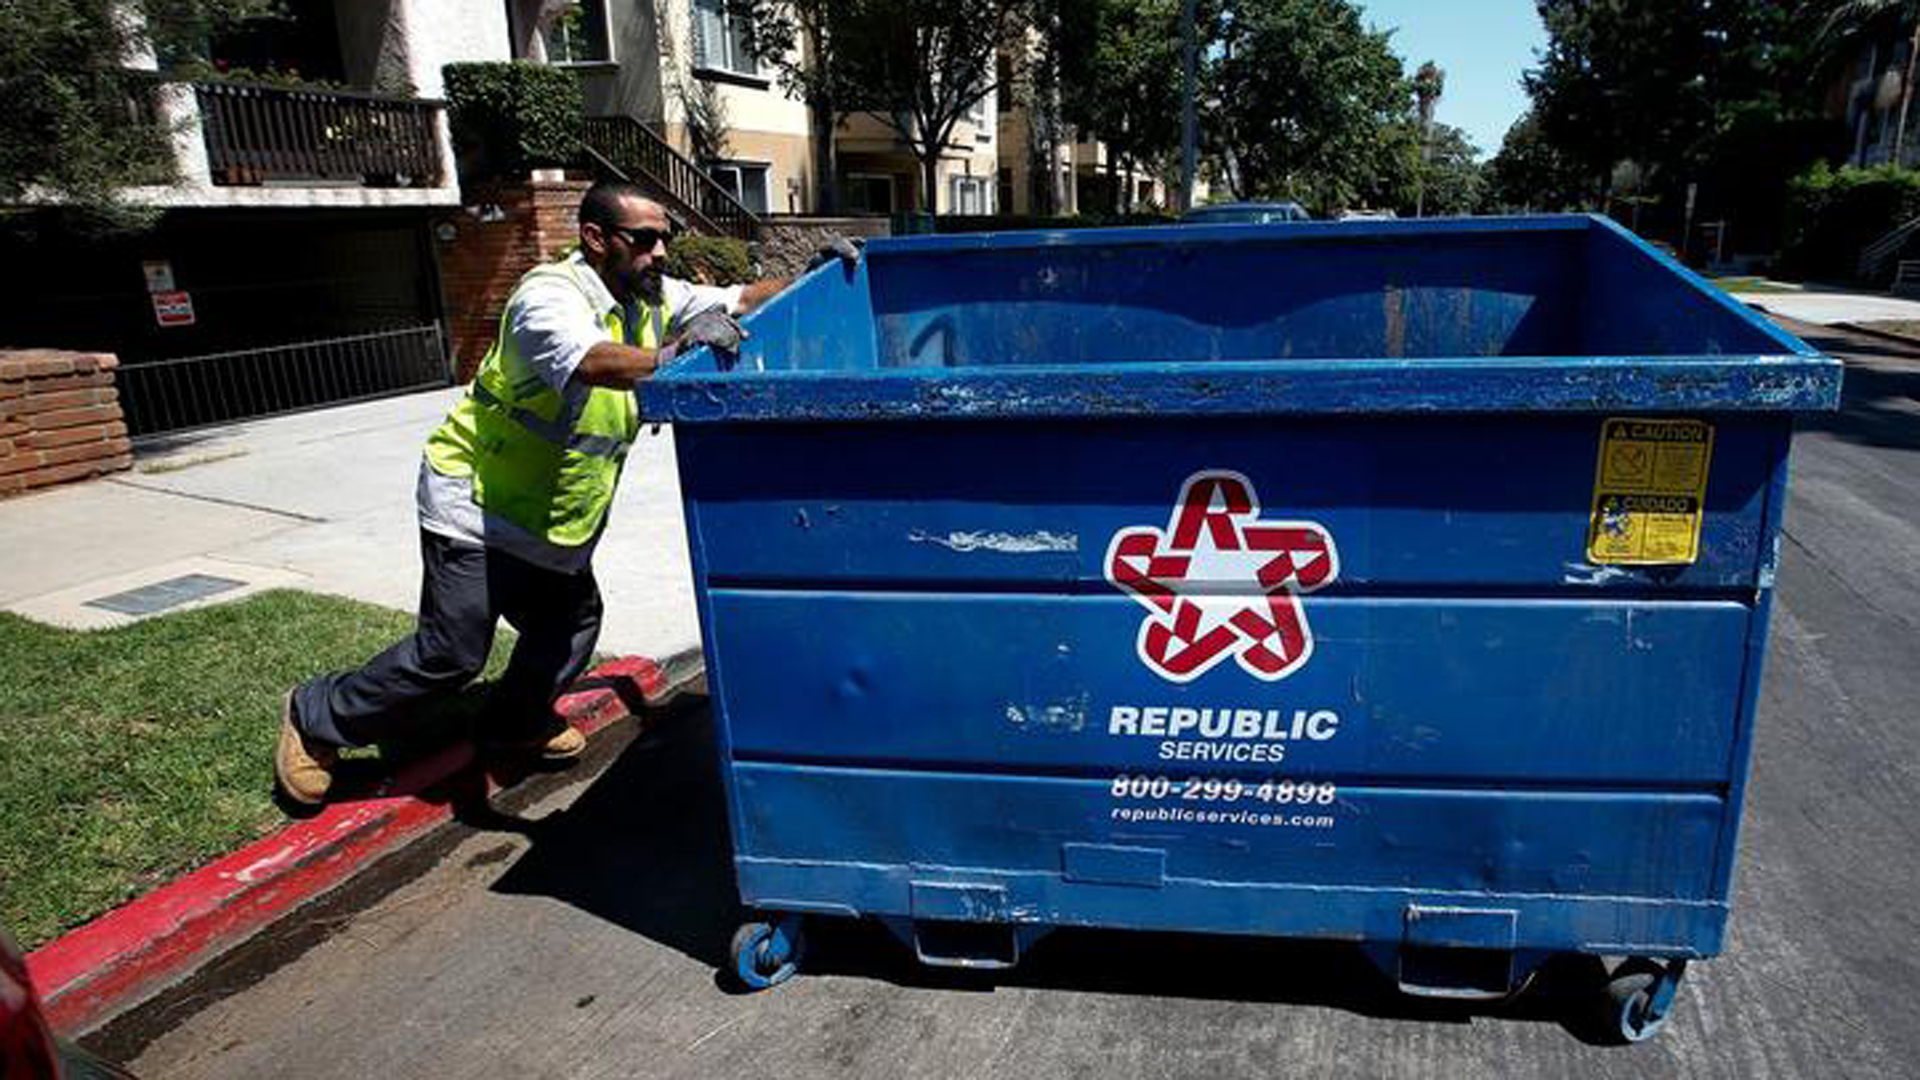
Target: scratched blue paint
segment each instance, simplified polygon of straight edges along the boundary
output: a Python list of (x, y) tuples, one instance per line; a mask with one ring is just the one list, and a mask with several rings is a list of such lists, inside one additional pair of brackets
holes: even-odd
[[(1841, 369), (1609, 222), (1580, 217), (1107, 230), (874, 240), (857, 268), (823, 267), (748, 321), (753, 335), (736, 365), (692, 353), (642, 387), (647, 416), (673, 422), (742, 901), (773, 910), (946, 920), (1327, 937), (1387, 948), (1431, 940), (1433, 910), (1532, 959), (1553, 951), (1703, 957), (1721, 950), (1757, 700), (1793, 413), (1837, 404)], [(1145, 527), (1171, 531), (1185, 480), (1229, 469), (1255, 488), (1263, 520), (1311, 524), (1338, 548), (1338, 574), (1297, 601), (1313, 652), (1278, 680), (1232, 659), (1178, 682), (1147, 663), (1147, 605), (1111, 584), (1115, 537)], [(1673, 566), (1591, 566), (1585, 552), (1602, 420), (1619, 415), (1697, 418), (1715, 430), (1697, 560)], [(1228, 605), (1266, 601), (1219, 585)]]

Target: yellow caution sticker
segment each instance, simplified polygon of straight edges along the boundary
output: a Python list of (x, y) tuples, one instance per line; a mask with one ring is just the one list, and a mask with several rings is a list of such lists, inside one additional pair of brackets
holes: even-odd
[(1638, 565), (1689, 564), (1697, 560), (1714, 431), (1708, 422), (1689, 420), (1610, 418), (1604, 421), (1597, 463), (1586, 558), (1591, 564)]

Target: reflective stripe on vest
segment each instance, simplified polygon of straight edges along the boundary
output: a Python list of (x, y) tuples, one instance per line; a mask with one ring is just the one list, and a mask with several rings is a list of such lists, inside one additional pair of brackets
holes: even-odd
[(480, 404), (500, 409), (532, 434), (553, 445), (594, 457), (615, 457), (626, 447), (627, 441), (618, 437), (574, 432), (568, 423), (558, 420), (549, 420), (530, 410), (509, 404), (497, 397), (483, 385), (476, 381), (469, 391)]
[[(428, 464), (443, 475), (471, 478), (475, 503), (553, 544), (572, 547), (592, 540), (605, 518), (628, 449), (640, 429), (637, 405), (632, 390), (569, 384), (569, 394), (553, 390), (520, 356), (510, 330), (508, 311), (502, 313), (496, 338), (470, 388), (427, 442)], [(608, 340), (657, 349), (664, 329), (665, 313), (660, 305), (648, 305), (647, 319), (634, 304), (595, 314)], [(533, 280), (564, 278), (592, 305), (601, 292), (582, 276), (594, 272), (576, 260), (534, 268), (515, 289), (515, 296)]]

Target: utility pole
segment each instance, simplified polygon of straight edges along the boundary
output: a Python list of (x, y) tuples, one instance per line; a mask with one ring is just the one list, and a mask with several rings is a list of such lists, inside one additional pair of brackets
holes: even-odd
[(1182, 213), (1191, 208), (1197, 168), (1197, 117), (1196, 113), (1197, 61), (1196, 0), (1183, 0), (1181, 20), (1184, 73), (1182, 135), (1182, 179), (1177, 204)]

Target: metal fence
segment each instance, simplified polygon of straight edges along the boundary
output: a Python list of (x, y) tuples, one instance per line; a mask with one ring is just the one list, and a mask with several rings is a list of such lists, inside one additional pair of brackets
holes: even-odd
[(144, 363), (129, 363), (116, 370), (120, 399), (131, 435), (137, 438), (232, 421), (384, 396), (411, 390), (451, 384), (438, 324), (419, 327)]
[(229, 83), (193, 83), (200, 111), (209, 163), (216, 184), (256, 184), (273, 181), (334, 182), (380, 186), (433, 187), (441, 181), (436, 126), (441, 103), (348, 92), (281, 88)]

